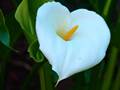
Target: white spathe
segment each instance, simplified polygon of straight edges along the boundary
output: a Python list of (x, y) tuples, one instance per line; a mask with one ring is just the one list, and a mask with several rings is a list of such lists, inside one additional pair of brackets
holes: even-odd
[[(96, 13), (95, 12), (84, 9), (78, 9), (72, 12), (71, 12), (64, 6), (58, 2), (48, 2), (44, 4), (38, 9), (36, 20), (36, 31), (38, 39), (40, 45), (40, 49), (48, 60), (51, 65), (52, 65), (52, 69), (57, 73), (59, 77), (59, 81), (64, 79), (76, 73), (90, 68), (94, 66), (100, 62), (104, 57), (106, 53), (106, 51), (110, 41), (110, 32), (108, 27), (103, 18)], [(71, 39), (72, 40), (66, 41), (57, 34), (58, 31), (68, 31), (73, 27), (76, 25), (78, 25), (78, 30), (76, 31)]]

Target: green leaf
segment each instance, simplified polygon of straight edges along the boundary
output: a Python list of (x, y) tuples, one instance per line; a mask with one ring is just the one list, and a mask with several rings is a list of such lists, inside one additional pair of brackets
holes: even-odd
[(35, 30), (34, 27), (30, 12), (29, 11), (29, 6), (28, 2), (30, 1), (27, 0), (23, 0), (18, 7), (16, 12), (15, 15), (16, 20), (17, 20), (24, 31), (26, 37), (29, 43), (33, 40), (34, 40), (35, 36), (33, 35), (35, 34), (34, 31)]
[(31, 57), (37, 62), (42, 62), (44, 59), (44, 57), (42, 53), (39, 49), (39, 45), (36, 39), (30, 46), (29, 45), (28, 51)]
[(0, 10), (0, 40), (4, 45), (9, 46), (10, 38), (9, 37), (9, 33), (7, 28), (5, 24), (5, 21), (4, 16), (1, 9)]
[(43, 57), (44, 57), (41, 52), (40, 53), (39, 46), (37, 40), (35, 29), (35, 22), (37, 11), (37, 9), (45, 2), (49, 0), (23, 0), (18, 7), (16, 11), (15, 16), (16, 20), (18, 21), (21, 27), (22, 28), (28, 42), (30, 46), (29, 45), (28, 51), (31, 57), (37, 62), (41, 62), (43, 61)]
[(16, 11), (15, 16), (16, 19), (19, 23), (22, 28), (29, 43), (30, 43), (36, 39), (35, 26), (35, 20), (38, 7), (40, 7), (40, 5), (41, 5), (45, 2), (49, 0), (23, 0), (18, 7)]

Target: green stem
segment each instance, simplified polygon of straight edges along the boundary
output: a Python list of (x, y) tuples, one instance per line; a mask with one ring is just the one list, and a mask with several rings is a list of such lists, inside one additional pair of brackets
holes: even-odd
[(119, 67), (118, 72), (114, 83), (113, 88), (112, 90), (119, 90), (120, 88), (120, 69)]
[(106, 18), (109, 12), (112, 0), (107, 0), (104, 7), (102, 15)]
[(106, 71), (104, 77), (102, 88), (102, 90), (110, 90), (111, 80), (112, 82), (112, 77), (114, 73), (114, 69), (116, 64), (118, 51), (117, 48), (113, 47), (112, 50), (109, 63)]
[(39, 72), (40, 76), (41, 90), (53, 90), (53, 86), (52, 79), (53, 81), (52, 76), (52, 71), (51, 66), (47, 63), (43, 64), (44, 65), (40, 68)]
[(45, 85), (45, 80), (44, 71), (44, 67), (41, 67), (40, 70), (40, 78), (41, 90), (46, 90)]

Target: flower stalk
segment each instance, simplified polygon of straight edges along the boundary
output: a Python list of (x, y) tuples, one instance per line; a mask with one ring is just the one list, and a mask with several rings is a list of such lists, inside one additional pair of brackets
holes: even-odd
[(40, 78), (40, 82), (41, 86), (40, 84), (41, 88), (40, 90), (53, 90), (54, 86), (53, 88), (52, 79), (51, 68), (49, 64), (48, 63), (44, 63), (39, 70)]
[(103, 11), (102, 15), (106, 18), (108, 15), (112, 1), (113, 0), (107, 0), (105, 5)]
[(41, 90), (46, 90), (45, 85), (45, 79), (44, 72), (44, 68), (42, 66), (40, 69), (40, 78)]

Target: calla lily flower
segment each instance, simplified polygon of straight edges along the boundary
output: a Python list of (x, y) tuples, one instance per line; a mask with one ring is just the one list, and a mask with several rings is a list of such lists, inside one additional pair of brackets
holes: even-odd
[(110, 40), (110, 32), (108, 27), (104, 19), (99, 15), (95, 12), (84, 9), (78, 9), (72, 12), (71, 12), (64, 6), (58, 2), (48, 2), (44, 4), (38, 9), (36, 20), (36, 32), (40, 46), (39, 48), (48, 60), (51, 65), (52, 65), (52, 69), (57, 73), (59, 77), (58, 82), (69, 77), (74, 74), (83, 71), (92, 67), (96, 65), (102, 61), (105, 56), (107, 48), (109, 44)]

